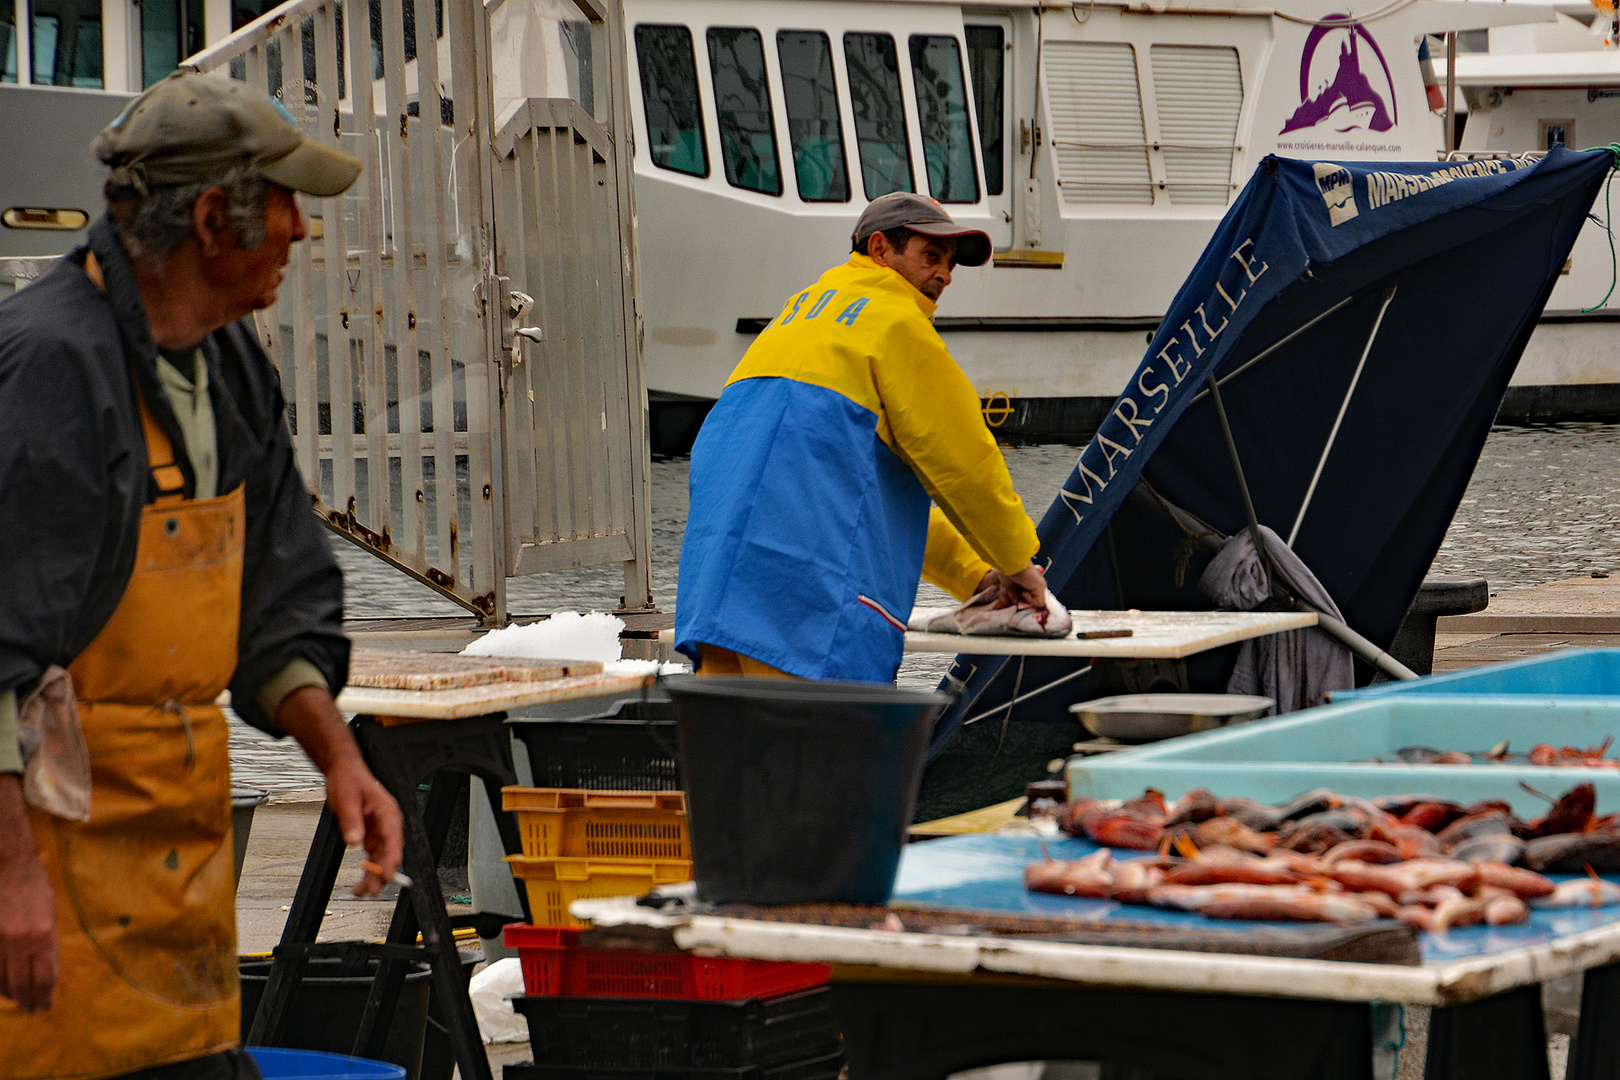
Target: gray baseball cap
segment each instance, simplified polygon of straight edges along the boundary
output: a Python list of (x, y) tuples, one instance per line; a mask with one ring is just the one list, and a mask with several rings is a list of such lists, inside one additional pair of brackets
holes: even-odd
[(114, 179), (139, 189), (220, 180), (231, 168), (246, 167), (274, 183), (315, 196), (328, 197), (343, 193), (357, 178), (363, 163), (349, 154), (306, 136), (279, 103), (241, 82), (182, 68), (155, 84), (123, 110), (104, 131), (98, 148)]
[(903, 227), (925, 236), (957, 239), (956, 260), (958, 265), (973, 267), (982, 265), (991, 257), (992, 243), (987, 233), (957, 225), (937, 201), (916, 193), (892, 192), (871, 201), (858, 219), (852, 238), (852, 248), (864, 251), (867, 239), (875, 232), (884, 232), (897, 227)]

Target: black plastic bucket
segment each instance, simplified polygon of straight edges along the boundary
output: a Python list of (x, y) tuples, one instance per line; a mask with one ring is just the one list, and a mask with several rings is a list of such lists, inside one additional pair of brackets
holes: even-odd
[(676, 705), (695, 880), (701, 901), (780, 904), (830, 901), (881, 904), (889, 899), (917, 793), (932, 724), (950, 700), (943, 694), (878, 685), (755, 678), (700, 678), (685, 675), (664, 683)]
[(233, 849), (235, 881), (239, 883), (244, 865), (252, 825), (256, 809), (268, 800), (267, 792), (255, 788), (233, 785), (231, 789), (231, 801), (233, 836)]
[[(358, 951), (349, 957), (311, 957), (304, 977), (294, 993), (282, 1047), (342, 1054), (350, 1054), (379, 961)], [(380, 1059), (404, 1067), (407, 1080), (419, 1080), (431, 987), (431, 969), (426, 963), (412, 962), (393, 1016), (386, 1021), (390, 1026)], [(243, 960), (239, 962), (242, 1003), (241, 1037), (246, 1040), (271, 969), (271, 961)]]

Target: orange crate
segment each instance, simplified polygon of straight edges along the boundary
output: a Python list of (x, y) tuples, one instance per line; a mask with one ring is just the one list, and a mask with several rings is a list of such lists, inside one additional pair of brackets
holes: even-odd
[(691, 856), (683, 791), (605, 791), (515, 787), (503, 787), (503, 809), (518, 816), (524, 855), (530, 858), (559, 858), (689, 860)]
[(826, 985), (830, 974), (829, 965), (700, 956), (687, 952), (589, 948), (578, 944), (581, 930), (510, 924), (504, 930), (505, 945), (519, 952), (526, 994), (546, 996), (644, 998), (715, 1000), (769, 999)]
[(505, 856), (514, 874), (526, 888), (534, 926), (585, 927), (591, 924), (569, 915), (569, 906), (574, 900), (644, 894), (657, 886), (691, 880), (691, 860), (617, 860), (574, 858), (532, 858), (525, 856)]

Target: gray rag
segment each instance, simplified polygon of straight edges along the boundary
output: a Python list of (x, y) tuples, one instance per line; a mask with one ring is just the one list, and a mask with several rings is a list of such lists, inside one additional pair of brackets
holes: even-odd
[[(1353, 687), (1353, 660), (1351, 651), (1319, 629), (1307, 628), (1242, 641), (1233, 673), (1227, 687), (1229, 693), (1267, 696), (1275, 701), (1274, 713), (1286, 713), (1322, 704), (1328, 691)], [(1206, 568), (1197, 583), (1201, 593), (1222, 609), (1251, 611), (1268, 598), (1266, 575), (1248, 528), (1230, 537)], [(1261, 525), (1264, 544), (1275, 574), (1308, 605), (1341, 620), (1342, 615), (1331, 597), (1307, 567), (1270, 528)]]
[(82, 822), (90, 819), (92, 775), (70, 672), (54, 664), (46, 670), (37, 688), (19, 701), (19, 736), (25, 764), (23, 785), (25, 801), (55, 816)]

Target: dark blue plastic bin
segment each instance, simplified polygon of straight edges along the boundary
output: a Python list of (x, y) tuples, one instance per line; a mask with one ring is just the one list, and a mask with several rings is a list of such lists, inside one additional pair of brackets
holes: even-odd
[(1455, 694), (1475, 696), (1596, 697), (1620, 696), (1620, 649), (1569, 649), (1543, 656), (1483, 666), (1410, 680), (1384, 683), (1355, 690), (1333, 691), (1330, 700), (1338, 702), (1377, 697), (1434, 694)]
[(326, 1052), (278, 1048), (248, 1047), (245, 1052), (254, 1060), (266, 1080), (404, 1080), (405, 1068), (393, 1064)]

